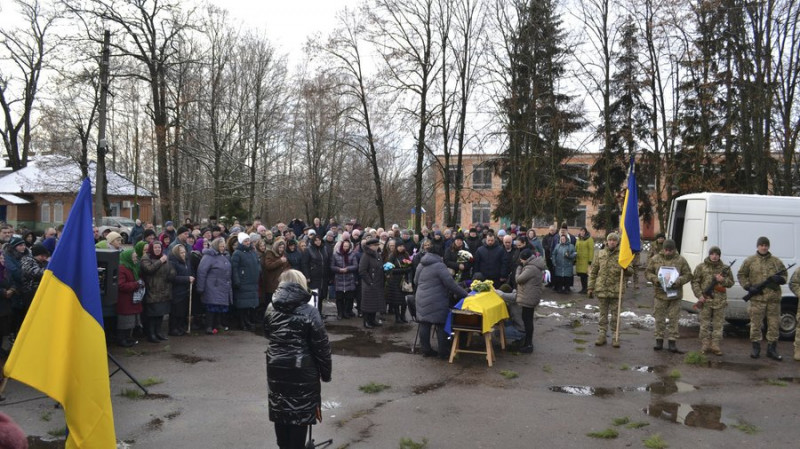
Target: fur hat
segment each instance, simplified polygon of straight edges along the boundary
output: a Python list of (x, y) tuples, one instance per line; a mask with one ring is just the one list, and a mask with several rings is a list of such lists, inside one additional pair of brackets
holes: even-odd
[(245, 240), (250, 240), (250, 235), (246, 233), (242, 232), (239, 232), (237, 236), (238, 242), (241, 244), (243, 244)]
[(32, 254), (34, 257), (42, 255), (47, 256), (51, 255), (50, 254), (46, 247), (45, 247), (41, 244), (36, 244), (32, 246), (31, 250)]
[(768, 238), (764, 236), (762, 236), (757, 239), (757, 244), (758, 246), (763, 245), (770, 246), (770, 242)]

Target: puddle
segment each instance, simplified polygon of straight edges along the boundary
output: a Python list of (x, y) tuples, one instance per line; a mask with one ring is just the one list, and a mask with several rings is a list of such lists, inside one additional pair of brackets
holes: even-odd
[(696, 387), (685, 382), (676, 381), (666, 378), (647, 385), (647, 391), (649, 391), (653, 394), (665, 396), (676, 393), (683, 393), (697, 390)]
[(651, 373), (655, 371), (656, 371), (657, 367), (653, 366), (635, 366), (632, 370), (632, 371), (645, 373)]
[(410, 353), (410, 344), (394, 342), (388, 339), (376, 340), (376, 334), (353, 326), (332, 326), (327, 329), (330, 334), (347, 335), (347, 337), (340, 340), (331, 341), (331, 345), (332, 353), (338, 355), (375, 358), (390, 352), (403, 353)]
[(706, 404), (689, 404), (670, 402), (659, 401), (650, 404), (647, 408), (643, 410), (647, 415), (675, 423), (681, 424), (692, 427), (696, 427), (714, 430), (723, 430), (727, 428), (727, 424), (723, 421), (722, 410), (721, 406)]
[(186, 354), (172, 354), (174, 358), (184, 363), (191, 364), (195, 364), (202, 361), (215, 362), (216, 359)]
[(646, 387), (619, 387), (611, 388), (601, 387), (581, 386), (570, 385), (566, 386), (555, 386), (547, 387), (550, 391), (578, 396), (591, 396), (603, 398), (611, 396), (619, 392), (621, 393), (628, 392), (643, 392), (648, 391)]
[(716, 369), (720, 369), (734, 371), (738, 372), (749, 371), (757, 371), (762, 369), (768, 366), (763, 364), (753, 364), (732, 362), (711, 360), (707, 363), (707, 367)]
[(154, 418), (146, 425), (147, 429), (152, 431), (155, 430), (161, 430), (163, 427), (164, 421), (160, 418)]
[(779, 380), (782, 381), (789, 383), (800, 383), (800, 377), (780, 377)]
[(341, 405), (339, 402), (335, 401), (322, 401), (321, 406), (321, 410), (331, 410), (339, 408)]
[(438, 382), (429, 384), (416, 386), (412, 390), (415, 395), (419, 395), (442, 388), (447, 383), (443, 382)]

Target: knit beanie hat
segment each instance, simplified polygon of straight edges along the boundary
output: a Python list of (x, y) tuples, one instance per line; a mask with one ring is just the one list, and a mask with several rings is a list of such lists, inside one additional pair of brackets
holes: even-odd
[(721, 256), (721, 249), (717, 246), (713, 246), (709, 249), (709, 253), (708, 251), (709, 256), (712, 254), (716, 254), (719, 256)]
[(770, 242), (768, 238), (764, 236), (762, 236), (757, 239), (757, 245), (763, 245), (770, 246)]
[(668, 239), (664, 241), (663, 248), (665, 250), (676, 250), (676, 244), (673, 239)]
[(238, 233), (237, 238), (239, 243), (242, 244), (247, 240), (250, 240), (250, 238), (249, 234), (243, 232), (239, 232), (241, 233)]

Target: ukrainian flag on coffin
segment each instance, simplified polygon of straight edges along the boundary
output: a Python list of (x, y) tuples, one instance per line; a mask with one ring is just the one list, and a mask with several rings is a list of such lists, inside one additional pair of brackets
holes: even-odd
[(92, 205), (91, 182), (85, 179), (67, 220), (64, 231), (45, 272), (3, 371), (5, 375), (36, 388), (61, 403), (64, 409), (68, 431), (66, 448), (107, 449), (116, 447), (116, 442), (110, 393), (109, 376), (97, 267), (92, 228)]

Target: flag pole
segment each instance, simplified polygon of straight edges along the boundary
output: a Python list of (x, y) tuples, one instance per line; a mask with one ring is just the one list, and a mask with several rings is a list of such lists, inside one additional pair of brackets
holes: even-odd
[(624, 268), (620, 272), (620, 280), (619, 289), (618, 304), (616, 316), (616, 322), (614, 339), (613, 343), (618, 345), (619, 341), (619, 334), (621, 311), (621, 305), (623, 292), (624, 282)]

